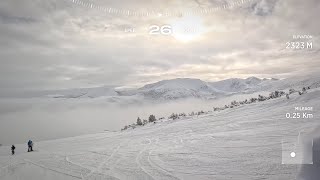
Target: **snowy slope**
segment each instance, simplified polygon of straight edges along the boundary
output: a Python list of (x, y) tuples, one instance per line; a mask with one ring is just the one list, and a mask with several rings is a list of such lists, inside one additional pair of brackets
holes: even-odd
[[(267, 101), (238, 107), (197, 117), (196, 116), (172, 121), (160, 122), (131, 130), (119, 132), (110, 132), (35, 143), (36, 152), (26, 153), (25, 144), (17, 145), (17, 151), (15, 156), (10, 155), (9, 147), (5, 146), (0, 147), (0, 180), (29, 179), (51, 180), (62, 179), (134, 179), (138, 180), (145, 179), (197, 179), (232, 180), (267, 179), (287, 180), (297, 179), (299, 165), (291, 165), (281, 164), (282, 160), (281, 142), (284, 137), (297, 137), (299, 133), (307, 133), (320, 124), (318, 112), (314, 111), (314, 119), (285, 119), (285, 113), (292, 112), (295, 106), (311, 106), (317, 111), (320, 107), (320, 89), (314, 89), (303, 96), (291, 96), (289, 100), (285, 98), (280, 98)], [(313, 166), (319, 170), (320, 166)]]

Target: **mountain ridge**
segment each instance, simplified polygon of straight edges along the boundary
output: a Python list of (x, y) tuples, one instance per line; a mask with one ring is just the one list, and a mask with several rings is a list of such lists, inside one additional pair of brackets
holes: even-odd
[(269, 80), (263, 80), (256, 77), (249, 77), (245, 79), (233, 78), (215, 82), (207, 82), (200, 79), (194, 78), (179, 78), (163, 80), (154, 83), (150, 83), (143, 86), (139, 88), (128, 90), (118, 90), (114, 87), (108, 87), (106, 86), (93, 88), (73, 89), (69, 91), (56, 91), (58, 92), (46, 96), (56, 98), (92, 98), (109, 96), (137, 96), (142, 97), (148, 99), (152, 99), (171, 100), (185, 98), (214, 98), (223, 95), (233, 93), (238, 93), (248, 89), (252, 88), (260, 83), (264, 81), (271, 81)]
[(291, 88), (300, 88), (304, 86), (313, 86), (318, 87), (320, 83), (320, 78), (316, 75), (311, 76), (305, 76), (293, 77), (285, 79), (265, 78), (261, 79), (253, 76), (244, 79), (238, 78), (232, 78), (214, 82), (208, 82), (195, 78), (181, 78), (162, 80), (154, 83), (150, 83), (138, 88), (130, 89), (119, 89), (114, 86), (105, 86), (90, 88), (84, 88), (61, 90), (54, 90), (42, 92), (39, 92), (37, 97), (58, 98), (100, 98), (104, 97), (113, 101), (123, 98), (130, 99), (168, 100), (183, 99), (187, 98), (208, 99), (216, 98), (229, 95), (243, 93), (252, 93), (262, 91), (284, 90)]

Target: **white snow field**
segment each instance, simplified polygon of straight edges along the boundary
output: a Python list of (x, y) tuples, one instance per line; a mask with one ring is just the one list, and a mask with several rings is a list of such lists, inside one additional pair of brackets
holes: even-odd
[[(300, 165), (288, 164), (282, 164), (282, 156), (281, 141), (287, 137), (297, 137), (299, 133), (308, 133), (320, 125), (318, 111), (320, 107), (320, 89), (314, 89), (300, 96), (292, 96), (289, 100), (284, 97), (237, 107), (196, 117), (188, 117), (182, 119), (160, 122), (120, 132), (109, 132), (41, 142), (35, 142), (34, 152), (27, 153), (26, 144), (16, 145), (16, 155), (10, 156), (10, 146), (0, 146), (0, 180), (6, 180), (25, 179), (34, 180), (105, 179), (134, 179), (138, 180), (151, 179), (181, 179), (200, 180), (204, 179), (217, 180), (249, 180), (254, 179), (289, 180), (298, 179)], [(296, 106), (304, 106), (313, 107), (313, 118), (287, 119), (284, 114), (294, 112)]]

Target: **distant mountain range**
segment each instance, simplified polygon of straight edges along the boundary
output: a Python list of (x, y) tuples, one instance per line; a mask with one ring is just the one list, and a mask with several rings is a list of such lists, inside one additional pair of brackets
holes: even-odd
[(146, 85), (140, 88), (128, 90), (117, 90), (113, 87), (103, 86), (104, 87), (86, 88), (72, 89), (52, 91), (47, 91), (44, 97), (61, 98), (90, 98), (107, 97), (110, 99), (115, 100), (119, 98), (134, 98), (139, 99), (141, 98), (153, 100), (169, 100), (189, 98), (209, 99), (239, 93), (251, 93), (260, 91), (283, 90), (293, 87), (312, 86), (319, 86), (320, 82), (320, 78), (317, 76), (309, 77), (311, 76), (304, 76), (304, 77), (284, 79), (280, 80), (272, 78), (266, 79), (262, 79), (255, 77), (250, 77), (245, 79), (235, 78), (214, 82), (206, 82), (199, 79), (183, 78), (164, 80), (154, 83)]

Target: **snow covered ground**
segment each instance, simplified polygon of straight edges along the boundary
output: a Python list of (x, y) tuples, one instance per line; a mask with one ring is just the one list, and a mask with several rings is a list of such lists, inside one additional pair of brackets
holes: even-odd
[[(178, 120), (161, 122), (121, 132), (109, 132), (41, 142), (35, 142), (35, 152), (26, 153), (26, 144), (16, 145), (16, 156), (10, 156), (10, 146), (0, 146), (0, 180), (25, 179), (53, 180), (60, 179), (138, 179), (208, 179), (212, 180), (227, 179), (245, 180), (252, 179), (281, 179), (286, 180), (297, 179), (301, 165), (282, 164), (282, 140), (288, 137), (297, 137), (299, 133), (307, 134), (320, 125), (318, 110), (320, 106), (320, 89), (314, 89), (306, 94), (299, 96), (293, 96), (288, 100), (284, 97), (225, 110), (196, 117), (188, 117)], [(284, 114), (294, 112), (295, 106), (303, 106), (314, 107), (313, 118), (287, 119)]]

